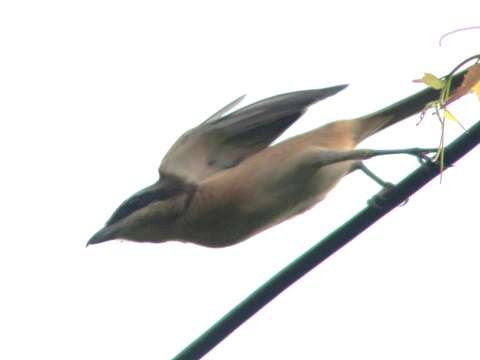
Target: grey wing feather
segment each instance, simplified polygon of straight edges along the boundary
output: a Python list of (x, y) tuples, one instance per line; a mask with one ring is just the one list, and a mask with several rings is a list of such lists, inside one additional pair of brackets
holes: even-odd
[(348, 85), (342, 85), (322, 89), (298, 91), (275, 96), (257, 102), (220, 117), (215, 115), (230, 110), (239, 100), (234, 101), (209, 118), (209, 120), (183, 134), (171, 148), (163, 159), (159, 169), (160, 174), (164, 176), (174, 176), (190, 183), (195, 183), (221, 170), (235, 166), (245, 158), (267, 147), (300, 117), (309, 106), (344, 89)]
[(214, 122), (220, 119), (225, 113), (229, 111), (237, 105), (244, 99), (246, 95), (244, 94), (222, 108), (216, 112), (204, 121), (204, 123), (209, 123)]

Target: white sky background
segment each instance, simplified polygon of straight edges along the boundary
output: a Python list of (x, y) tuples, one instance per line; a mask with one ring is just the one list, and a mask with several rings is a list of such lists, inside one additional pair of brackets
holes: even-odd
[[(277, 271), (363, 208), (379, 187), (359, 173), (347, 177), (324, 202), (306, 214), (228, 249), (209, 249), (174, 242), (156, 245), (114, 241), (85, 249), (85, 243), (127, 196), (155, 181), (159, 160), (178, 136), (244, 92), (248, 95), (243, 105), (282, 92), (351, 83), (347, 90), (314, 106), (282, 139), (336, 119), (358, 116), (380, 108), (423, 88), (410, 82), (427, 70), (442, 76), (463, 59), (478, 52), (480, 30), (448, 37), (441, 48), (437, 44), (439, 36), (451, 30), (480, 23), (478, 13), (467, 0), (450, 3), (406, 2), (237, 2), (181, 1), (164, 3), (153, 1), (6, 1), (0, 5), (0, 148), (2, 156), (0, 271), (0, 359), (169, 359)], [(444, 175), (443, 183), (434, 182), (298, 282), (211, 352), (205, 359), (479, 359), (480, 326), (480, 240), (478, 234), (479, 153), (475, 150)], [(437, 123), (431, 117), (417, 128), (415, 117), (368, 140), (363, 146), (382, 148), (437, 145), (439, 134)], [(417, 166), (414, 159), (397, 156), (370, 161), (371, 167), (384, 178), (396, 182)], [(471, 95), (450, 108), (467, 127), (480, 119), (480, 106)], [(459, 126), (448, 124), (449, 140), (461, 134)]]

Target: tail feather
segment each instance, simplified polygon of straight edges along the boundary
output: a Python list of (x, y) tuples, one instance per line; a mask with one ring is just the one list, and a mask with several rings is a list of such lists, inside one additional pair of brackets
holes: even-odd
[[(357, 143), (374, 134), (411, 116), (421, 112), (429, 103), (438, 99), (440, 95), (441, 90), (436, 90), (430, 87), (371, 114), (355, 119), (359, 130), (356, 131)], [(457, 74), (452, 77), (451, 86), (452, 91), (459, 87), (468, 69)]]

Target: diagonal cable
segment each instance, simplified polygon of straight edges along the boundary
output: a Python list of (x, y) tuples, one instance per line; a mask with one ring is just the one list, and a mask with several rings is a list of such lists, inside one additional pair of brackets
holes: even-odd
[[(222, 341), (230, 334), (283, 291), (295, 282), (378, 220), (407, 199), (426, 184), (440, 174), (440, 168), (437, 163), (427, 162), (414, 171), (396, 185), (380, 196), (375, 197), (374, 205), (369, 205), (354, 216), (349, 220), (288, 265), (267, 281), (208, 329), (172, 359), (176, 360), (191, 360), (201, 358)], [(476, 124), (445, 148), (445, 170), (451, 166), (480, 143), (480, 120)]]

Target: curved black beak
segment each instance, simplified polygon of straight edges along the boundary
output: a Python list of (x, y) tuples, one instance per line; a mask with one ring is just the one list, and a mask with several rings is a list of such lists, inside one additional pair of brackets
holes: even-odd
[(182, 192), (186, 191), (186, 186), (181, 182), (173, 178), (160, 178), (157, 182), (141, 190), (134, 194), (122, 203), (114, 212), (103, 228), (93, 235), (91, 239), (87, 242), (87, 246), (100, 243), (118, 238), (118, 233), (122, 226), (123, 220), (135, 212), (146, 207), (152, 202), (166, 200)]
[(105, 226), (94, 234), (89, 240), (86, 245), (87, 248), (90, 245), (92, 245), (104, 242), (117, 238), (115, 226)]

